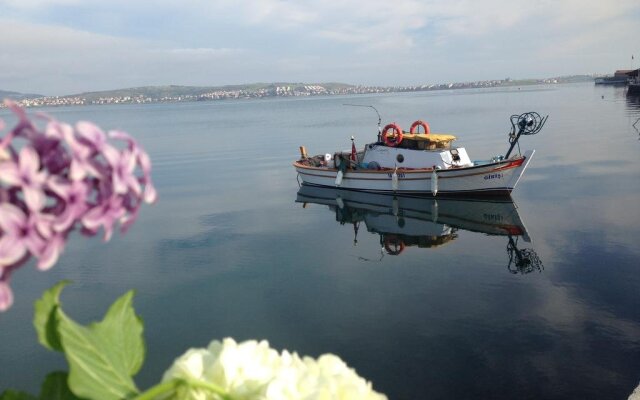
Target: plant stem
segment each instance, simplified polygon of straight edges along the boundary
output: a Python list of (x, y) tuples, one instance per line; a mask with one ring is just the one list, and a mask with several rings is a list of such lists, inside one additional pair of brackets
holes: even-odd
[(183, 386), (187, 388), (200, 389), (205, 389), (220, 396), (221, 399), (226, 400), (232, 400), (228, 393), (218, 386), (214, 384), (192, 379), (187, 379), (175, 378), (171, 380), (157, 384), (134, 398), (134, 400), (153, 400), (164, 394), (169, 394), (175, 391), (178, 387)]

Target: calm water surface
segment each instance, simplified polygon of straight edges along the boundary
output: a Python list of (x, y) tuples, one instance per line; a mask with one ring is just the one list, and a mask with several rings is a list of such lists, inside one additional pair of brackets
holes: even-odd
[[(31, 263), (11, 276), (16, 304), (0, 317), (0, 386), (35, 392), (48, 372), (65, 366), (61, 356), (39, 346), (31, 323), (34, 299), (60, 279), (74, 280), (61, 297), (69, 314), (84, 322), (99, 318), (114, 299), (132, 287), (137, 291), (135, 307), (144, 320), (148, 357), (136, 381), (143, 389), (158, 380), (174, 358), (190, 347), (205, 346), (214, 338), (268, 339), (272, 346), (315, 356), (329, 351), (338, 355), (392, 399), (511, 398), (577, 399), (625, 399), (640, 382), (640, 190), (640, 133), (632, 125), (640, 116), (640, 99), (627, 97), (623, 89), (580, 84), (502, 89), (466, 90), (371, 96), (238, 101), (178, 104), (53, 108), (46, 111), (67, 122), (88, 118), (106, 128), (122, 128), (135, 135), (151, 154), (159, 197), (158, 204), (144, 208), (136, 225), (125, 235), (115, 235), (111, 242), (74, 235), (57, 265), (47, 273), (38, 272)], [(535, 148), (537, 153), (513, 195), (513, 203), (460, 205), (446, 203), (356, 199), (334, 193), (300, 193), (292, 163), (302, 144), (313, 154), (349, 148), (352, 134), (359, 146), (375, 138), (377, 117), (370, 109), (346, 107), (342, 103), (373, 104), (382, 114), (384, 123), (396, 121), (406, 128), (417, 118), (427, 119), (433, 131), (457, 134), (473, 160), (506, 153), (510, 114), (534, 111), (551, 116), (542, 133), (522, 139), (522, 149)], [(0, 116), (12, 124), (8, 111), (1, 109)]]

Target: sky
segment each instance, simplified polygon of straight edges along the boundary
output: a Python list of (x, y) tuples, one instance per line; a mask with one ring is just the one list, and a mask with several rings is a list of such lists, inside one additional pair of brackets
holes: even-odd
[(179, 85), (212, 86), (261, 82), (338, 82), (367, 85), (413, 85), (498, 79), (542, 78), (577, 74), (612, 73), (617, 69), (640, 68), (640, 0), (398, 0), (160, 0), (152, 1), (116, 0), (0, 0), (0, 90), (57, 95), (151, 85)]

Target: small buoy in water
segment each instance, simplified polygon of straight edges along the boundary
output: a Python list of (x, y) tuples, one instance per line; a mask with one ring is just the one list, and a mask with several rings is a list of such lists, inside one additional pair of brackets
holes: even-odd
[(398, 189), (398, 181), (397, 168), (396, 168), (393, 173), (392, 176), (392, 189), (395, 193)]
[(436, 168), (434, 165), (433, 170), (431, 177), (431, 191), (433, 196), (437, 196), (436, 195), (438, 191), (438, 178), (436, 170)]
[(604, 95), (602, 95), (601, 98), (604, 99)]
[(335, 184), (336, 186), (340, 186), (342, 182), (343, 178), (343, 173), (340, 169), (338, 172), (337, 176), (335, 180)]

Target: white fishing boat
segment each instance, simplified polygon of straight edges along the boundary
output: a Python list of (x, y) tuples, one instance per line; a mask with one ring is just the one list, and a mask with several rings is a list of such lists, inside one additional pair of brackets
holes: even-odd
[(414, 122), (407, 133), (394, 123), (390, 124), (381, 129), (379, 113), (378, 126), (378, 141), (368, 144), (360, 151), (356, 150), (352, 136), (352, 150), (308, 156), (304, 146), (300, 146), (301, 156), (294, 166), (303, 184), (317, 186), (378, 193), (394, 193), (406, 195), (461, 196), (505, 196), (512, 192), (532, 158), (534, 150), (519, 153), (512, 155), (521, 135), (533, 135), (541, 130), (547, 119), (534, 112), (511, 116), (512, 128), (509, 137), (510, 147), (506, 154), (482, 161), (472, 161), (464, 147), (453, 146), (456, 136), (431, 133), (428, 123), (421, 121)]

